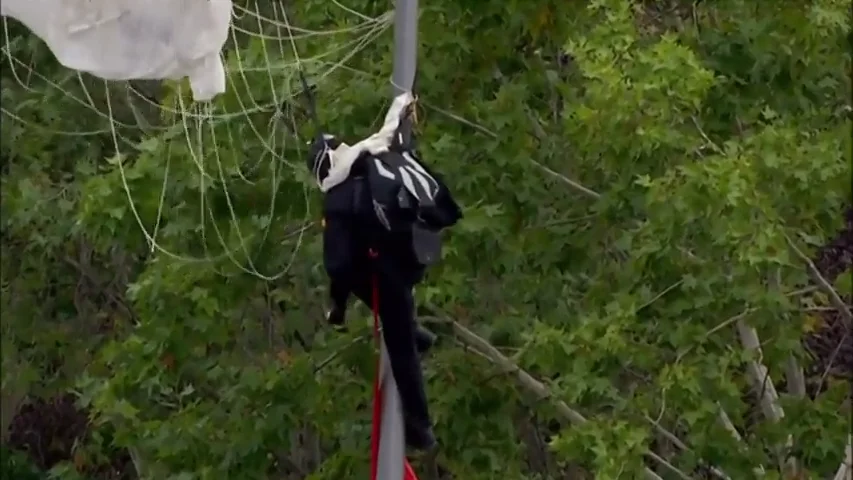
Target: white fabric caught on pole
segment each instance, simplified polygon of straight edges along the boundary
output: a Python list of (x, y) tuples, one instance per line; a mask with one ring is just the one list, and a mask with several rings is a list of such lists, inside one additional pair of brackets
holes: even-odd
[(63, 66), (88, 73), (107, 80), (158, 79), (179, 79), (188, 76), (195, 101), (208, 100), (225, 91), (225, 70), (220, 58), (220, 52), (228, 36), (232, 6), (231, 0), (1, 0), (0, 14), (18, 20), (44, 41)]
[(393, 137), (399, 126), (407, 107), (413, 102), (414, 98), (410, 92), (405, 92), (394, 99), (386, 115), (382, 126), (379, 131), (367, 138), (351, 146), (342, 142), (337, 148), (328, 152), (331, 164), (327, 175), (321, 182), (321, 191), (326, 192), (348, 178), (353, 164), (362, 153), (368, 152), (372, 154), (386, 153), (393, 141)]

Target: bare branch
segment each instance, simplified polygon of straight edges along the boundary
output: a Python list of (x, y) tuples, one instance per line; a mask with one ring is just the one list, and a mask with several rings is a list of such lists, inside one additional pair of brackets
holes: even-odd
[[(602, 198), (600, 194), (584, 186), (553, 170), (538, 161), (531, 159), (532, 163), (550, 175), (560, 180), (575, 190), (591, 198), (596, 199)], [(534, 135), (540, 143), (544, 140), (547, 135), (539, 122), (530, 111), (526, 111), (527, 115), (534, 130)]]
[[(587, 419), (581, 414), (570, 407), (565, 402), (554, 397), (550, 389), (527, 372), (503, 354), (486, 340), (457, 322), (432, 317), (421, 320), (445, 323), (450, 323), (455, 335), (463, 341), (484, 355), (492, 362), (509, 372), (514, 372), (519, 382), (529, 391), (534, 394), (540, 399), (551, 399), (558, 413), (572, 423), (578, 425), (586, 423)], [(679, 477), (689, 479), (690, 477), (652, 452), (646, 451), (648, 456), (668, 469), (676, 473)], [(648, 467), (644, 467), (644, 474), (646, 478), (654, 480), (661, 480), (663, 479)]]
[(748, 351), (755, 353), (758, 359), (750, 362), (747, 366), (751, 385), (759, 392), (761, 407), (766, 417), (776, 423), (784, 417), (784, 412), (778, 404), (778, 394), (773, 384), (769, 379), (769, 375), (767, 367), (761, 363), (760, 359), (762, 355), (759, 339), (755, 330), (741, 318), (736, 323), (739, 336), (743, 347)]
[[(659, 433), (675, 445), (676, 447), (685, 452), (691, 452), (693, 451), (674, 434), (662, 426), (659, 422), (644, 414), (643, 416), (646, 421), (653, 425), (658, 432)], [(712, 466), (710, 468), (711, 473), (717, 478), (721, 480), (731, 480), (731, 478), (721, 470), (716, 467)]]
[(805, 264), (811, 277), (828, 296), (832, 304), (837, 308), (841, 315), (842, 320), (847, 329), (853, 328), (853, 314), (846, 304), (827, 279), (823, 277), (820, 272), (812, 261), (803, 251), (798, 248), (790, 237), (785, 235), (787, 242), (795, 253)]
[(848, 441), (845, 452), (845, 458), (833, 478), (833, 480), (847, 480), (853, 476), (853, 435), (848, 436)]
[(806, 389), (804, 373), (802, 368), (799, 364), (794, 356), (790, 355), (787, 360), (786, 367), (787, 392), (801, 399), (806, 397)]
[[(452, 327), (455, 335), (460, 339), (460, 343), (466, 350), (498, 365), (504, 373), (515, 373), (520, 383), (541, 399), (551, 398), (552, 394), (548, 387), (537, 380), (486, 340), (476, 334), (457, 322), (447, 319), (436, 317), (421, 317), (422, 322), (449, 323)], [(553, 399), (558, 413), (574, 424), (580, 425), (588, 420), (561, 400)], [(644, 414), (644, 418), (660, 433), (683, 451), (690, 452), (690, 448), (658, 422)], [(682, 478), (691, 478), (654, 453), (649, 451), (648, 456), (666, 468), (674, 472)], [(733, 433), (736, 440), (744, 442), (721, 408), (720, 414), (722, 418), (728, 425)], [(710, 466), (711, 473), (716, 477), (722, 480), (727, 480), (731, 478), (717, 467)], [(651, 469), (646, 469), (645, 473), (650, 478), (660, 478)], [(754, 470), (763, 474), (765, 470), (760, 466)]]
[[(719, 410), (718, 419), (721, 424), (732, 436), (735, 440), (745, 446), (745, 443), (742, 437), (727, 414), (719, 403), (718, 404)], [(763, 466), (759, 465), (753, 469), (753, 470), (759, 478), (764, 476), (766, 472)]]
[[(802, 398), (805, 398), (806, 391), (804, 373), (795, 356), (791, 352), (786, 362), (786, 379), (789, 392)], [(788, 448), (788, 456), (786, 464), (787, 471), (786, 476), (793, 478), (797, 477), (800, 470), (799, 460), (789, 453), (793, 450), (793, 436), (789, 436), (787, 444)], [(770, 279), (770, 284), (778, 291), (782, 292), (782, 284), (781, 269), (777, 268)]]
[(531, 159), (531, 162), (542, 170), (560, 180), (575, 190), (593, 199), (597, 199), (602, 198), (600, 194), (580, 184), (536, 161)]
[(704, 336), (706, 339), (715, 333), (729, 326), (734, 323), (743, 319), (747, 315), (756, 310), (753, 308), (749, 308), (736, 315), (731, 317), (717, 325), (708, 331)]
[(351, 341), (344, 345), (339, 349), (330, 354), (327, 358), (318, 363), (314, 368), (314, 372), (315, 374), (330, 364), (337, 358), (350, 348), (361, 342), (365, 341), (372, 338), (372, 333), (370, 334), (365, 334), (360, 336), (354, 337)]
[(837, 358), (841, 350), (848, 338), (852, 330), (847, 330), (839, 341), (838, 344), (828, 359), (825, 369), (821, 377), (816, 391), (818, 392), (822, 391), (824, 385), (831, 372)]
[(701, 136), (705, 140), (709, 147), (713, 149), (717, 154), (723, 155), (725, 154), (725, 150), (715, 143), (706, 133), (695, 116), (691, 116), (691, 119)]
[[(762, 356), (760, 342), (755, 329), (748, 325), (744, 319), (736, 321), (737, 328), (743, 347), (748, 351), (755, 353), (757, 359), (748, 363), (747, 369), (750, 382), (759, 395), (761, 408), (765, 416), (775, 423), (780, 421), (784, 416), (784, 411), (778, 401), (778, 394), (769, 376), (769, 369), (759, 360)], [(776, 451), (781, 468), (792, 468), (793, 466), (790, 462), (786, 462), (787, 451), (790, 451), (793, 445), (793, 437), (789, 435), (785, 447), (777, 446)]]

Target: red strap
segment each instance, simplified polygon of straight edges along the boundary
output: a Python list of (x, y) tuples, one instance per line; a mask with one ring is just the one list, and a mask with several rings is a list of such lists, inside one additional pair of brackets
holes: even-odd
[[(376, 370), (373, 391), (374, 400), (373, 405), (373, 415), (371, 441), (371, 480), (377, 480), (379, 449), (381, 426), (382, 404), (382, 395), (380, 381), (380, 373), (381, 357), (377, 357)], [(372, 278), (372, 308), (374, 320), (374, 338), (377, 343), (379, 342), (379, 300), (378, 281), (375, 273)], [(376, 253), (371, 249), (371, 254)]]

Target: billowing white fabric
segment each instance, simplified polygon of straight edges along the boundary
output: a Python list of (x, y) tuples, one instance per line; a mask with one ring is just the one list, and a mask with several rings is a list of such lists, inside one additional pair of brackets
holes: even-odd
[(194, 99), (201, 101), (208, 100), (225, 91), (225, 70), (220, 58), (220, 52), (228, 35), (232, 6), (231, 0), (1, 0), (0, 14), (14, 18), (22, 23), (44, 41), (62, 65), (109, 80), (156, 79), (174, 79), (189, 78)]

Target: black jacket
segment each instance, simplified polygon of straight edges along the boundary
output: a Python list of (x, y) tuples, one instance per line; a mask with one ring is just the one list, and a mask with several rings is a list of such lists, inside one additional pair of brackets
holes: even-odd
[[(409, 288), (421, 281), (426, 266), (438, 260), (441, 255), (440, 231), (456, 223), (462, 216), (461, 210), (441, 178), (420, 161), (413, 149), (394, 143), (386, 153), (375, 155), (365, 153), (355, 161), (346, 180), (326, 192), (324, 199), (324, 263), (331, 282), (332, 297), (337, 305), (342, 305), (357, 282), (364, 281), (370, 272), (380, 268), (379, 274)], [(307, 163), (319, 184), (328, 174), (330, 161), (326, 151), (341, 144), (334, 137), (326, 135), (314, 143)], [(372, 249), (379, 257), (371, 259), (369, 254)]]
[[(324, 265), (331, 282), (330, 293), (335, 305), (342, 306), (356, 284), (370, 278), (370, 272), (376, 272), (393, 278), (402, 285), (412, 287), (423, 278), (425, 267), (418, 259), (413, 248), (412, 229), (402, 229), (389, 232), (376, 217), (366, 171), (365, 157), (356, 161), (349, 178), (326, 193), (323, 208), (324, 219), (323, 242)], [(377, 255), (371, 258), (371, 250)]]

